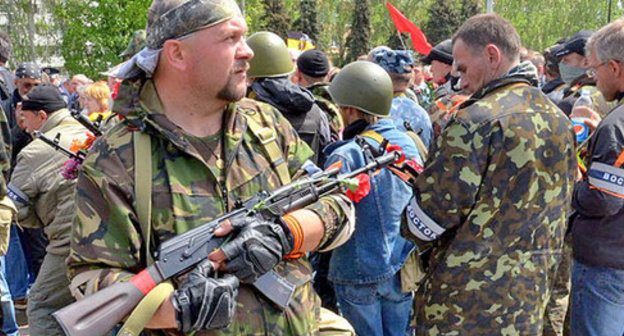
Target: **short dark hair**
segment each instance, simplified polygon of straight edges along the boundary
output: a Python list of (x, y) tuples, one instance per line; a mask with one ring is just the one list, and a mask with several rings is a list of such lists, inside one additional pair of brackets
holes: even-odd
[(452, 39), (454, 45), (459, 38), (474, 51), (481, 49), (490, 44), (497, 46), (508, 59), (515, 60), (519, 58), (521, 43), (519, 35), (517, 31), (509, 21), (494, 13), (488, 14), (480, 14), (472, 17), (462, 24)]
[(4, 63), (5, 62), (9, 59), (12, 51), (12, 45), (11, 40), (7, 33), (3, 31), (0, 31), (0, 62)]

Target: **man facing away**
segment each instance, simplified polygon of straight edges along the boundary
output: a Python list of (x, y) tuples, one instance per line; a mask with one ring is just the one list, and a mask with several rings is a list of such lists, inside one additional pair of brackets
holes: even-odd
[(472, 94), (448, 124), (433, 147), (423, 172), (415, 182), (414, 197), (406, 209), (402, 233), (416, 243), (421, 251), (432, 249), (425, 279), (416, 295), (415, 306), (416, 335), (456, 333), (470, 335), (514, 334), (537, 335), (542, 331), (542, 318), (559, 261), (571, 198), (575, 167), (574, 141), (571, 123), (537, 87), (536, 71), (530, 62), (519, 63), (520, 38), (514, 27), (506, 20), (495, 14), (484, 14), (472, 17), (463, 24), (453, 37), (453, 54), (457, 70), (461, 76), (462, 89)]

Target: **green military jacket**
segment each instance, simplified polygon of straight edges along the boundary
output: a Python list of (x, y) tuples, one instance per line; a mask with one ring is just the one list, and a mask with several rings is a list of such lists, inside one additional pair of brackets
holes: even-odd
[(494, 81), (471, 97), (452, 118), (435, 143), (424, 171), (416, 181), (413, 200), (408, 205), (402, 231), (405, 236), (418, 244), (421, 251), (432, 248), (427, 275), (415, 298), (415, 322), (417, 335), (539, 335), (542, 331), (542, 319), (561, 255), (566, 222), (569, 212), (575, 174), (574, 137), (570, 121), (540, 90), (531, 86), (535, 79), (523, 74), (520, 66), (503, 78)]
[[(111, 129), (91, 148), (79, 177), (76, 197), (77, 211), (72, 234), (71, 253), (68, 262), (70, 277), (83, 272), (92, 272), (91, 279), (82, 284), (73, 282), (72, 286), (83, 292), (75, 295), (89, 294), (116, 281), (123, 281), (146, 266), (146, 257), (143, 253), (140, 225), (137, 220), (134, 181), (133, 133), (139, 129), (151, 136), (152, 152), (152, 175), (153, 187), (151, 224), (154, 247), (171, 237), (203, 224), (233, 209), (238, 200), (245, 200), (263, 190), (272, 190), (282, 184), (264, 154), (264, 148), (248, 127), (246, 118), (253, 118), (257, 122), (276, 131), (278, 144), (287, 162), (291, 177), (301, 173), (301, 167), (312, 154), (308, 146), (297, 137), (296, 133), (284, 117), (269, 105), (249, 100), (229, 105), (224, 117), (223, 139), (225, 158), (204, 155), (191, 144), (181, 129), (170, 122), (165, 116), (153, 82), (146, 80), (122, 85), (114, 110), (127, 118)], [(242, 284), (239, 290), (238, 305), (233, 324), (218, 335), (309, 335), (317, 333), (320, 302), (310, 283), (312, 270), (306, 258), (293, 261), (283, 261), (274, 270), (297, 287), (294, 297), (286, 310), (282, 312), (249, 286)], [(324, 221), (326, 232), (320, 246), (353, 225), (348, 215), (352, 210), (351, 202), (340, 196), (329, 196), (307, 208), (316, 212)], [(227, 190), (227, 197), (223, 194), (222, 187)]]
[[(20, 151), (17, 157), (16, 165), (12, 173), (9, 185), (9, 195), (17, 206), (18, 212), (18, 223), (22, 226), (30, 228), (43, 228), (49, 243), (46, 249), (49, 253), (60, 255), (68, 255), (70, 232), (75, 211), (74, 204), (74, 193), (76, 181), (63, 178), (61, 174), (63, 163), (69, 160), (66, 156), (40, 139), (35, 139)], [(60, 134), (59, 145), (69, 148), (73, 140), (84, 141), (87, 130), (75, 120), (66, 108), (53, 113), (43, 125), (40, 131), (48, 137), (53, 138)]]

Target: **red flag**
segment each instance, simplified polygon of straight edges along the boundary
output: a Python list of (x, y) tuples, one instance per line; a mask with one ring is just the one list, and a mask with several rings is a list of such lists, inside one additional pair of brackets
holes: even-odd
[(432, 48), (431, 44), (427, 41), (426, 37), (422, 32), (413, 22), (408, 19), (400, 12), (388, 1), (386, 3), (391, 17), (398, 32), (403, 33), (408, 33), (410, 34), (414, 50), (424, 55), (428, 55)]

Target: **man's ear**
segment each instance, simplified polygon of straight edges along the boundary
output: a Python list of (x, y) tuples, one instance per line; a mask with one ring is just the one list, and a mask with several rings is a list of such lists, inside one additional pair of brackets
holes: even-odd
[(187, 60), (186, 58), (187, 54), (185, 50), (186, 46), (184, 45), (182, 41), (174, 40), (167, 40), (164, 44), (161, 53), (161, 57), (163, 57), (171, 67), (179, 71), (183, 71), (187, 69)]
[(624, 78), (624, 68), (623, 63), (615, 60), (610, 60), (607, 65), (609, 68), (613, 73), (614, 77), (620, 79)]
[(489, 44), (485, 46), (484, 51), (486, 58), (490, 64), (496, 68), (497, 67), (503, 62), (503, 55), (501, 51), (496, 45), (492, 44)]
[(46, 121), (47, 120), (49, 116), (45, 111), (41, 110), (39, 110), (38, 115), (38, 117), (42, 119), (44, 121)]

